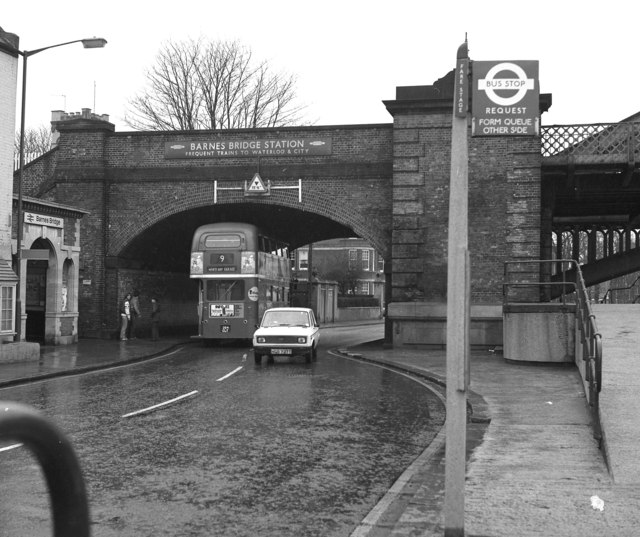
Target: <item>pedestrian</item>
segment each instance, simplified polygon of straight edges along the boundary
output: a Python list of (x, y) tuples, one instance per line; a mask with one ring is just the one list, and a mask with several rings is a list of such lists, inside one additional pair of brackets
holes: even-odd
[(133, 295), (130, 302), (131, 313), (127, 334), (128, 339), (136, 339), (136, 332), (137, 318), (141, 316), (141, 313), (139, 301), (139, 292), (136, 288), (133, 292)]
[(130, 304), (131, 298), (131, 294), (127, 293), (124, 298), (120, 306), (120, 319), (121, 323), (120, 328), (120, 341), (127, 341), (127, 329), (129, 325), (129, 321), (131, 317), (131, 309)]
[(159, 338), (159, 326), (160, 306), (158, 300), (154, 297), (152, 297), (151, 302), (152, 302), (151, 321), (152, 325), (151, 328), (152, 340), (156, 342)]

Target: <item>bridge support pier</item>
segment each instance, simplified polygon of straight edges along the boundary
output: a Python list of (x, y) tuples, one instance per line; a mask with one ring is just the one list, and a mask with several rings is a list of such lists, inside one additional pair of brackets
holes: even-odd
[[(414, 344), (441, 346), (446, 345), (447, 245), (449, 229), (451, 137), (446, 136), (452, 125), (451, 114), (454, 90), (453, 71), (430, 86), (397, 87), (395, 101), (384, 101), (394, 119), (393, 158), (392, 234), (391, 238), (392, 294), (388, 309), (394, 346)], [(533, 136), (509, 137), (472, 137), (468, 123), (468, 217), (471, 289), (470, 345), (493, 347), (503, 346), (502, 315), (504, 268), (506, 261), (540, 259), (543, 226), (549, 224), (541, 218), (541, 139)], [(532, 270), (518, 270), (518, 282), (540, 282), (541, 276), (537, 267)], [(551, 105), (548, 97), (541, 96), (540, 107), (542, 112)], [(454, 205), (463, 201), (453, 199)]]
[[(395, 302), (388, 305), (388, 316), (393, 336), (393, 346), (414, 345), (420, 345), (444, 348), (446, 343), (447, 303), (405, 302)], [(471, 316), (469, 340), (472, 347), (503, 347), (503, 326), (502, 305), (471, 305)]]

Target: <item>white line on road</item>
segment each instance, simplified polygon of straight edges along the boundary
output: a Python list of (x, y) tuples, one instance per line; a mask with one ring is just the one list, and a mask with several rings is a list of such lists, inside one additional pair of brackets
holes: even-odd
[(122, 418), (130, 417), (155, 410), (186, 398), (196, 395), (199, 391), (195, 390), (193, 391), (182, 395), (167, 401), (146, 408), (122, 415)]
[(243, 366), (239, 366), (234, 370), (220, 378), (217, 379), (217, 382), (219, 382), (226, 379), (236, 373), (243, 369)]
[(17, 443), (19, 444), (15, 444), (0, 448), (0, 452), (8, 451), (14, 449), (24, 446), (23, 445), (22, 443)]

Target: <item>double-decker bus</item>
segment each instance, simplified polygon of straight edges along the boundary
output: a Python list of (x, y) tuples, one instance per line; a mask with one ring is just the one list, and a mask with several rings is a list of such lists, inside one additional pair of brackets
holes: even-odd
[(265, 309), (289, 305), (290, 265), (287, 245), (264, 234), (254, 225), (242, 223), (215, 223), (199, 227), (194, 233), (191, 249), (190, 278), (199, 279), (199, 299), (198, 303), (199, 323), (198, 338), (209, 339), (247, 339), (252, 337)]

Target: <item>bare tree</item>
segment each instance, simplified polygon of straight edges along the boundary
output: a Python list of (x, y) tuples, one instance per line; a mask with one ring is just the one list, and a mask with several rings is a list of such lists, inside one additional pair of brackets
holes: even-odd
[(298, 122), (302, 107), (296, 105), (295, 77), (272, 73), (267, 62), (254, 63), (251, 51), (236, 41), (231, 42), (219, 41), (205, 42), (201, 39), (175, 43), (167, 42), (157, 56), (155, 66), (147, 72), (148, 87), (130, 101), (130, 110), (125, 120), (130, 127), (143, 130), (182, 130), (275, 127)]
[(201, 44), (197, 42), (191, 41), (186, 43), (167, 42), (157, 55), (155, 67), (147, 72), (146, 76), (149, 86), (143, 93), (133, 98), (130, 103), (133, 110), (131, 115), (124, 119), (131, 127), (143, 130), (194, 130), (199, 128), (197, 115), (202, 103), (202, 94), (196, 81), (198, 77)]
[[(43, 154), (51, 149), (52, 135), (50, 128), (44, 124), (36, 128), (31, 128), (25, 129), (24, 142), (24, 148), (25, 160), (28, 161)], [(20, 133), (18, 130), (15, 135), (14, 148), (14, 152), (17, 159), (20, 149)]]

